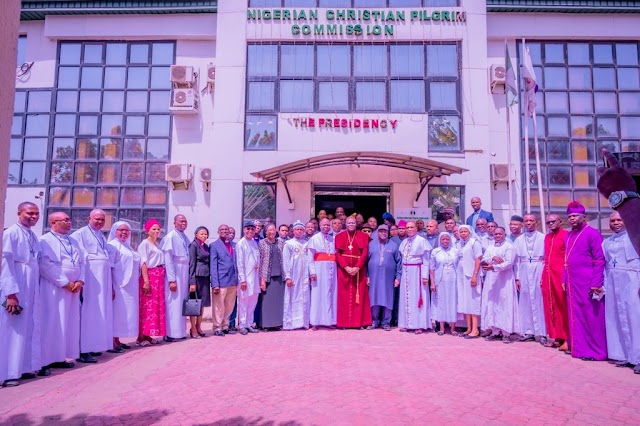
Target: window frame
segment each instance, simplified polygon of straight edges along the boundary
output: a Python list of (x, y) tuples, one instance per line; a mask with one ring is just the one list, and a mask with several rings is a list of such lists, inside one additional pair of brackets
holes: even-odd
[[(456, 0), (456, 6), (434, 6), (430, 4), (431, 0), (420, 0), (420, 6), (389, 6), (390, 0), (384, 0), (385, 6), (355, 6), (355, 0), (348, 0), (350, 5), (348, 6), (338, 6), (341, 7), (348, 7), (358, 9), (370, 8), (385, 7), (391, 7), (399, 9), (401, 8), (422, 7), (460, 7), (460, 0)], [(277, 7), (286, 7), (290, 8), (303, 7), (331, 8), (333, 7), (319, 6), (321, 0), (315, 0), (315, 6), (285, 6), (285, 0), (276, 0), (277, 4), (279, 1), (279, 6), (252, 6), (252, 0), (248, 0), (248, 8)]]

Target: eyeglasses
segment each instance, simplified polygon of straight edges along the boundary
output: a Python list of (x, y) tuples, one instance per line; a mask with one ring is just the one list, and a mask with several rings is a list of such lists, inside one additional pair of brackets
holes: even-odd
[(367, 229), (366, 230), (362, 230), (362, 232), (369, 234), (372, 234), (372, 231)]
[(554, 220), (550, 221), (546, 221), (546, 224), (549, 225), (556, 223), (558, 220)]
[(70, 218), (68, 218), (64, 219), (55, 220), (52, 222), (69, 222), (69, 223), (71, 222)]

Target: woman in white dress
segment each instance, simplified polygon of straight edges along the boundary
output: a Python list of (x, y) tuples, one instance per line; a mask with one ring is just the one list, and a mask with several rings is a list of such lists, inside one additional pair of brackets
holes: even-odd
[(126, 221), (119, 221), (114, 223), (109, 234), (108, 243), (117, 250), (114, 265), (112, 269), (115, 297), (113, 301), (113, 323), (114, 349), (130, 349), (130, 346), (119, 341), (121, 337), (134, 337), (138, 335), (139, 327), (139, 283), (141, 258), (137, 251), (131, 246), (131, 227)]
[(430, 261), (431, 301), (431, 320), (440, 322), (440, 326), (437, 335), (444, 335), (446, 323), (449, 323), (452, 335), (458, 335), (455, 329), (455, 324), (457, 320), (457, 276), (458, 256), (457, 251), (453, 246), (452, 236), (447, 232), (441, 232), (438, 238), (439, 246), (432, 251)]

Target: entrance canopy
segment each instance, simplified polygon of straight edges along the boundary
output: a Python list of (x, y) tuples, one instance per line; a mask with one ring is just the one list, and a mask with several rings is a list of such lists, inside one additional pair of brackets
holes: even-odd
[(416, 197), (417, 201), (428, 182), (435, 177), (446, 176), (464, 173), (466, 169), (419, 157), (396, 153), (380, 152), (341, 152), (302, 159), (250, 174), (255, 177), (268, 182), (281, 179), (284, 183), (291, 203), (288, 189), (286, 185), (288, 176), (297, 173), (313, 169), (342, 165), (368, 165), (383, 166), (414, 171), (418, 173), (421, 181), (421, 188)]

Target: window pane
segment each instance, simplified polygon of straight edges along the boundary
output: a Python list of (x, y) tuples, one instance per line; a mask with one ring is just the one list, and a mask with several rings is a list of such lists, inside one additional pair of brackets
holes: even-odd
[[(86, 91), (84, 90), (80, 92), (80, 100), (79, 111), (84, 112), (100, 112), (100, 107), (101, 91)], [(106, 99), (106, 93), (110, 93), (105, 91), (105, 101)], [(123, 110), (120, 107), (119, 111)]]
[(284, 0), (284, 6), (287, 7), (292, 7), (290, 6), (299, 7), (315, 7), (316, 5), (316, 0)]
[(49, 191), (49, 206), (58, 207), (70, 207), (70, 189), (63, 187), (51, 187)]
[(52, 162), (51, 165), (51, 183), (64, 183), (66, 184), (71, 183), (71, 179), (73, 171), (73, 163), (69, 162)]
[(638, 48), (637, 44), (622, 43), (618, 43), (616, 46), (616, 61), (617, 65), (638, 65)]
[(16, 113), (25, 112), (27, 92), (25, 91), (16, 90), (14, 100), (14, 113)]
[(16, 66), (18, 67), (23, 64), (25, 63), (26, 53), (27, 41), (27, 37), (23, 35), (18, 36), (17, 45), (17, 61)]
[(319, 0), (319, 7), (323, 7), (327, 8), (332, 7), (350, 7), (351, 5), (351, 0)]
[(12, 123), (11, 134), (14, 135), (19, 135), (23, 134), (23, 116), (19, 115), (14, 115), (13, 118)]
[(105, 74), (104, 89), (121, 89), (125, 87), (125, 81), (126, 69), (123, 67), (105, 67)]
[(149, 115), (148, 130), (148, 136), (170, 136), (170, 123), (171, 119), (169, 115)]
[(640, 117), (620, 117), (621, 136), (624, 138), (640, 138)]
[(427, 76), (449, 76), (458, 77), (458, 68), (457, 45), (427, 45)]
[(351, 75), (351, 51), (350, 46), (344, 45), (317, 45), (317, 76), (342, 77), (347, 77)]
[(81, 50), (81, 45), (78, 43), (61, 43), (60, 48), (59, 63), (62, 65), (71, 64), (73, 65), (80, 64)]
[(97, 187), (97, 206), (105, 207), (118, 206), (118, 188), (111, 188)]
[(615, 70), (612, 68), (593, 68), (593, 85), (595, 89), (614, 89), (616, 84), (615, 74)]
[(548, 166), (547, 169), (549, 186), (556, 187), (565, 187), (571, 186), (571, 168), (568, 166)]
[(249, 5), (251, 7), (280, 7), (282, 3), (281, 4), (281, 0), (250, 0)]
[(79, 68), (75, 67), (58, 67), (58, 82), (57, 87), (58, 89), (71, 88), (79, 88)]
[(595, 187), (595, 171), (593, 167), (577, 166), (573, 168), (574, 174), (573, 179), (573, 183), (574, 187), (579, 188), (588, 188)]
[(349, 84), (346, 82), (322, 82), (318, 84), (319, 110), (326, 111), (349, 111)]
[(464, 187), (460, 186), (451, 186), (429, 185), (428, 190), (428, 203), (431, 207), (432, 210), (431, 217), (439, 222), (444, 220), (444, 209), (448, 207), (453, 208), (455, 212), (454, 219), (459, 221), (464, 218)]
[(311, 112), (314, 108), (314, 85), (313, 81), (302, 81), (298, 80), (292, 81), (283, 80), (280, 84), (280, 112)]
[(49, 114), (45, 114), (31, 115), (32, 114), (26, 116), (26, 126), (25, 135), (30, 136), (48, 136), (49, 132), (49, 122), (50, 118)]
[(575, 89), (589, 90), (592, 88), (591, 75), (590, 69), (585, 67), (570, 67), (569, 70), (569, 89)]
[(152, 67), (151, 72), (151, 81), (150, 88), (166, 89), (171, 89), (170, 71), (170, 67)]
[(103, 45), (101, 44), (85, 44), (84, 51), (83, 64), (102, 64)]
[(354, 0), (354, 5), (356, 8), (373, 7), (385, 7), (386, 5), (386, 0)]
[(640, 85), (639, 68), (617, 68), (618, 80), (618, 89), (639, 89)]
[(121, 189), (121, 206), (142, 206), (142, 200), (143, 188), (125, 188), (127, 187)]
[(104, 112), (122, 112), (124, 103), (124, 92), (120, 91), (104, 91), (102, 110)]
[(618, 127), (616, 118), (607, 118), (597, 117), (597, 137), (618, 137)]
[(164, 183), (165, 181), (165, 165), (162, 163), (146, 163), (146, 177), (145, 181), (147, 184)]
[(120, 163), (99, 163), (98, 180), (98, 184), (117, 184), (119, 181)]
[(311, 45), (281, 45), (281, 65), (280, 76), (314, 76), (314, 47)]
[(603, 64), (613, 64), (613, 55), (612, 46), (609, 44), (593, 44), (594, 59), (594, 63)]
[(96, 180), (96, 176), (97, 166), (95, 163), (75, 163), (75, 174), (74, 183), (88, 183), (95, 184)]
[(45, 178), (46, 162), (24, 162), (22, 168), (22, 172), (21, 185), (43, 185), (45, 182)]
[(248, 45), (248, 59), (247, 70), (248, 76), (277, 76), (278, 47), (275, 45)]
[(246, 118), (246, 131), (245, 148), (248, 150), (269, 150), (276, 149), (276, 124), (277, 120), (276, 116), (264, 116), (248, 115)]
[(82, 70), (81, 88), (101, 88), (103, 84), (102, 80), (102, 76), (103, 70), (99, 67), (83, 67)]
[[(566, 141), (548, 141), (546, 148), (547, 158), (549, 162), (562, 163), (566, 163), (570, 161), (569, 150), (570, 144)], [(535, 154), (535, 150), (533, 156), (530, 157), (534, 163)], [(566, 134), (566, 129), (564, 133)]]
[(125, 134), (128, 135), (144, 135), (145, 131), (145, 116), (128, 116), (126, 119), (126, 123)]
[(174, 58), (174, 47), (173, 43), (163, 43), (153, 43), (152, 48), (152, 63), (155, 65), (169, 65), (173, 64)]
[(548, 135), (551, 137), (568, 137), (568, 119), (565, 117), (549, 117), (547, 121), (548, 121)]
[(58, 91), (56, 97), (56, 112), (73, 112), (77, 111), (78, 105), (78, 91)]
[(151, 91), (150, 93), (149, 112), (164, 112), (168, 111), (168, 107), (170, 103), (170, 97), (171, 91)]
[(567, 84), (566, 69), (557, 67), (544, 67), (544, 89), (567, 89)]
[[(618, 94), (620, 106), (620, 112), (623, 114), (640, 114), (640, 94), (636, 93), (627, 93), (621, 92)], [(610, 94), (614, 97), (616, 95)]]
[(144, 164), (140, 163), (122, 163), (122, 180), (123, 184), (142, 184), (144, 179)]
[(546, 43), (545, 46), (545, 63), (550, 63), (563, 64), (565, 63), (564, 54), (564, 45), (560, 44)]
[(122, 115), (102, 115), (101, 135), (112, 135), (114, 136), (122, 134)]
[(19, 162), (10, 162), (9, 164), (8, 177), (8, 184), (16, 185), (20, 183), (20, 171), (21, 163)]
[(379, 82), (358, 82), (356, 85), (356, 109), (360, 111), (382, 111), (386, 110), (386, 92), (385, 83)]
[(243, 190), (243, 220), (262, 220), (268, 217), (275, 218), (276, 208), (276, 188), (274, 184), (245, 184)]
[(149, 63), (149, 44), (132, 44), (130, 47), (130, 63), (140, 63), (145, 64)]
[(594, 163), (594, 146), (593, 142), (575, 142), (575, 141), (571, 144), (573, 152), (573, 163)]
[(78, 134), (85, 135), (98, 135), (98, 116), (79, 116), (79, 123)]
[(80, 138), (77, 142), (77, 159), (82, 160), (95, 160), (97, 157), (97, 153), (98, 149), (96, 140), (85, 138)]
[(128, 69), (127, 87), (131, 89), (132, 88), (149, 88), (149, 68), (145, 67), (132, 67)]
[(27, 111), (30, 112), (47, 112), (47, 113), (51, 111), (51, 91), (29, 91)]
[(55, 131), (55, 135), (76, 135), (76, 116), (68, 114), (56, 114), (54, 127)]
[(429, 123), (428, 133), (429, 141), (429, 151), (458, 151), (461, 149), (460, 142), (460, 121), (458, 117), (454, 116), (429, 116)]
[(167, 191), (166, 187), (161, 187), (157, 188), (145, 188), (145, 205), (165, 205), (167, 201)]
[(275, 108), (274, 96), (275, 90), (275, 83), (271, 82), (250, 82), (248, 85), (248, 101), (247, 109), (252, 110), (274, 110)]
[(390, 110), (393, 112), (404, 112), (421, 113), (425, 111), (425, 94), (424, 81), (390, 81)]
[(128, 112), (146, 112), (148, 109), (148, 91), (127, 91), (126, 110)]
[(127, 43), (107, 43), (106, 50), (106, 64), (122, 65), (126, 64), (127, 56)]
[(389, 0), (389, 7), (416, 7), (421, 6), (421, 1), (423, 0)]
[(383, 45), (356, 45), (354, 48), (354, 76), (387, 76), (387, 47)]
[(22, 150), (23, 142), (21, 138), (12, 138), (10, 142), (10, 155), (9, 159), (12, 160), (21, 160), (22, 158)]
[(426, 4), (424, 4), (428, 7), (437, 7), (448, 6), (455, 7), (459, 5), (457, 0), (426, 0)]
[(169, 160), (169, 139), (149, 139), (147, 143), (147, 160)]
[(548, 113), (568, 113), (568, 107), (567, 92), (544, 92), (545, 102), (545, 111)]
[(567, 47), (568, 51), (568, 63), (571, 65), (590, 65), (589, 52), (589, 45), (586, 43), (569, 43)]
[(53, 143), (52, 158), (53, 160), (68, 159), (75, 159), (75, 140), (72, 138), (55, 138)]
[(592, 96), (590, 92), (571, 92), (570, 95), (570, 109), (572, 114), (589, 114), (593, 112)]
[(599, 114), (604, 114), (608, 113), (613, 114), (617, 113), (617, 103), (616, 94), (612, 92), (595, 92), (594, 95), (595, 112)]
[(457, 87), (456, 83), (450, 83), (430, 82), (430, 110), (458, 110), (457, 103)]
[(424, 46), (420, 45), (392, 45), (390, 48), (390, 55), (391, 77), (401, 76), (414, 77), (424, 77)]
[(572, 137), (576, 138), (580, 138), (593, 137), (593, 123), (591, 117), (587, 117), (571, 116), (571, 127)]
[[(93, 189), (85, 188), (73, 188), (73, 207), (94, 207), (94, 193)], [(78, 217), (76, 222), (80, 222), (81, 219)]]
[(103, 160), (113, 160), (120, 159), (120, 147), (123, 140), (115, 138), (107, 139), (100, 139), (100, 154), (99, 158)]
[(145, 140), (138, 138), (127, 138), (124, 142), (124, 160), (133, 160), (137, 159), (144, 160), (145, 144)]

